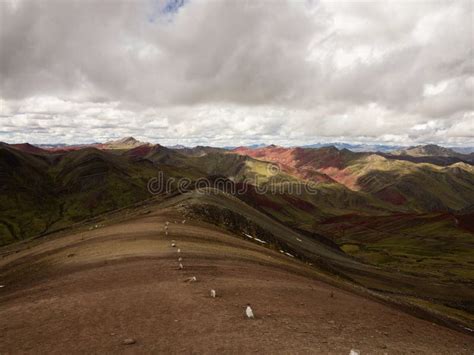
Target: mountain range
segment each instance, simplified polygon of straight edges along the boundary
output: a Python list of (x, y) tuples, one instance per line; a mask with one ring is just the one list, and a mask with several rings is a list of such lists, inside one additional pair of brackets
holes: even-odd
[[(41, 241), (57, 235), (74, 235), (106, 225), (114, 226), (114, 216), (142, 218), (152, 211), (171, 211), (223, 230), (299, 260), (326, 272), (331, 279), (336, 277), (375, 293), (380, 298), (455, 328), (471, 328), (474, 324), (474, 272), (472, 266), (474, 262), (474, 169), (472, 156), (435, 146), (414, 147), (389, 153), (377, 152), (356, 152), (331, 146), (318, 148), (266, 146), (228, 149), (200, 146), (192, 148), (178, 147), (173, 148), (141, 142), (129, 137), (122, 139), (88, 146), (40, 147), (28, 144), (0, 144), (0, 194), (2, 202), (0, 209), (0, 243), (7, 251), (30, 241)], [(167, 189), (158, 191), (150, 190), (150, 182), (159, 177)]]
[[(286, 181), (315, 184), (316, 194), (296, 197), (312, 204), (319, 212), (313, 216), (317, 219), (349, 213), (419, 213), (444, 212), (455, 213), (472, 210), (474, 202), (473, 177), (474, 171), (472, 155), (465, 155), (437, 146), (415, 147), (390, 153), (354, 152), (333, 147), (311, 148), (286, 148), (272, 145), (258, 148), (252, 147), (240, 147), (229, 151), (221, 148), (203, 147), (170, 149), (163, 146), (140, 142), (131, 137), (91, 146), (77, 146), (67, 149), (45, 149), (28, 144), (1, 144), (2, 183), (4, 198), (3, 234), (2, 243), (47, 232), (54, 228), (145, 199), (150, 196), (146, 189), (147, 181), (161, 171), (171, 177), (187, 177), (195, 179), (213, 176), (222, 176), (238, 183), (246, 182), (255, 185)], [(24, 205), (29, 205), (33, 215), (39, 210), (49, 216), (31, 219), (15, 218)], [(266, 171), (265, 161), (278, 164), (275, 176)], [(46, 200), (51, 201), (46, 210), (38, 207)]]
[[(300, 145), (299, 147), (306, 148), (312, 148), (335, 147), (339, 149), (347, 149), (356, 152), (368, 152), (391, 153), (399, 154), (402, 151), (410, 151), (416, 148), (431, 147), (437, 147), (441, 149), (447, 149), (451, 151), (451, 154), (459, 153), (463, 155), (468, 155), (474, 152), (474, 146), (460, 147), (443, 147), (432, 144), (413, 146), (407, 146), (383, 144), (372, 144), (332, 142), (327, 143), (317, 143), (304, 145)], [(100, 146), (100, 143), (96, 143), (76, 145), (61, 144), (41, 144), (35, 145), (41, 148), (50, 149), (54, 149), (71, 147)], [(136, 144), (151, 144), (146, 142), (142, 142), (132, 137), (124, 137), (114, 141), (110, 141), (104, 144), (112, 144), (115, 142), (126, 142), (127, 140)], [(264, 148), (270, 144), (259, 143), (244, 146), (251, 149)], [(175, 144), (177, 145), (166, 146), (171, 149), (181, 149), (186, 148), (191, 149), (193, 148), (182, 144)], [(238, 148), (237, 146), (223, 146), (222, 149), (231, 150)], [(431, 155), (428, 148), (427, 155)]]

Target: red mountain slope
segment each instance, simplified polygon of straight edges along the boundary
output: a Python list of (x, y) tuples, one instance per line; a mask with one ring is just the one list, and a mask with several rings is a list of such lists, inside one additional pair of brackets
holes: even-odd
[(258, 159), (278, 163), (284, 171), (301, 178), (317, 182), (338, 182), (343, 184), (350, 188), (354, 189), (356, 184), (356, 178), (344, 171), (345, 168), (351, 160), (364, 156), (364, 153), (356, 153), (345, 150), (339, 150), (334, 147), (330, 147), (318, 149), (298, 148), (287, 148), (270, 145), (270, 146), (257, 149), (251, 149), (244, 147), (236, 148), (233, 153), (249, 156)]
[(28, 143), (23, 143), (21, 144), (11, 144), (10, 146), (21, 151), (32, 154), (46, 154), (49, 152), (45, 150), (35, 146)]

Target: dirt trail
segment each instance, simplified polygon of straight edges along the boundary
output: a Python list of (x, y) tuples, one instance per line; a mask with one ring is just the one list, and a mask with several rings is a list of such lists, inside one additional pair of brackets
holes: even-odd
[[(310, 353), (349, 354), (351, 349), (359, 349), (362, 354), (404, 354), (408, 353), (443, 354), (473, 354), (474, 338), (411, 316), (383, 304), (331, 286), (317, 279), (316, 274), (303, 264), (201, 222), (191, 221), (181, 224), (183, 217), (176, 212), (159, 210), (129, 220), (91, 230), (85, 230), (59, 238), (51, 238), (0, 259), (0, 299), (0, 353), (107, 353), (118, 352), (141, 353)], [(244, 319), (244, 308), (247, 303), (251, 304), (257, 318), (253, 320)], [(184, 270), (178, 270), (178, 255), (183, 258)], [(136, 344), (122, 345), (125, 338), (133, 338)], [(163, 229), (166, 221), (170, 221), (168, 237)], [(218, 298), (210, 298), (210, 289), (216, 289)], [(198, 282), (185, 282), (194, 275)], [(173, 239), (177, 247), (170, 247)]]

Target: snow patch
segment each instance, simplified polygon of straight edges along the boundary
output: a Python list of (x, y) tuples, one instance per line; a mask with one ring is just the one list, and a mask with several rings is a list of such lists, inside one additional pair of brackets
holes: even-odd
[(262, 244), (267, 244), (267, 242), (258, 238), (252, 236), (248, 234), (244, 233), (245, 236)]

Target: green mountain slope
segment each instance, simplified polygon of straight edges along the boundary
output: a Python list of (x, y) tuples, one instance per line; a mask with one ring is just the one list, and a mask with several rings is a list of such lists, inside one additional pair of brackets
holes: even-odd
[(1, 231), (0, 243), (5, 244), (48, 232), (107, 211), (113, 210), (150, 197), (146, 187), (149, 178), (156, 174), (157, 169), (149, 162), (134, 162), (94, 148), (88, 148), (60, 154), (34, 155), (14, 149), (3, 144), (0, 148), (0, 170), (2, 206), (0, 211)]
[(28, 154), (4, 144), (0, 144), (0, 194), (1, 198), (0, 211), (0, 245), (23, 239), (44, 231), (55, 221), (60, 202), (54, 196), (53, 180), (48, 173), (50, 163), (47, 156)]
[(463, 163), (458, 163), (448, 166), (441, 166), (425, 163), (416, 163), (408, 161), (385, 158), (379, 154), (356, 153), (345, 150), (340, 151), (333, 147), (317, 149), (288, 148), (270, 147), (255, 150), (241, 149), (235, 151), (236, 153), (251, 156), (281, 164), (284, 170), (291, 174), (293, 168), (300, 172), (312, 170), (328, 176), (338, 183), (353, 191), (364, 192), (381, 203), (392, 205), (391, 209), (407, 212), (425, 212), (462, 210), (468, 208), (474, 204), (474, 173), (471, 165)]

